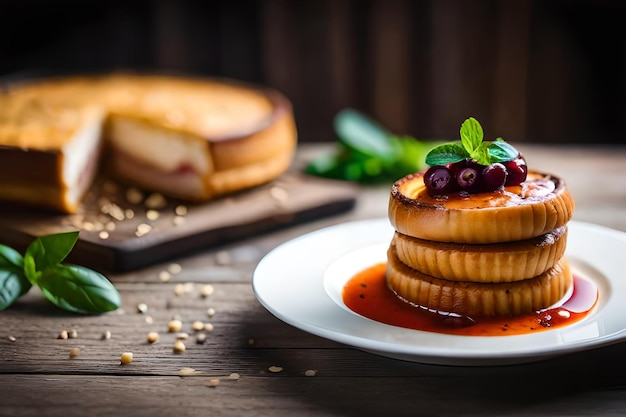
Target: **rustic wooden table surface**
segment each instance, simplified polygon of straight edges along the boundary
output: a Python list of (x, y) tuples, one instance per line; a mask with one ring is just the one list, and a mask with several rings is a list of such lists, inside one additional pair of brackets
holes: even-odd
[[(0, 416), (253, 416), (414, 415), (624, 415), (626, 411), (626, 343), (619, 344), (522, 365), (466, 367), (421, 364), (385, 358), (309, 334), (284, 323), (265, 310), (255, 298), (251, 285), (253, 272), (260, 259), (276, 246), (309, 231), (336, 223), (386, 216), (388, 187), (361, 188), (356, 207), (348, 212), (229, 244), (135, 271), (110, 275), (122, 296), (123, 307), (115, 312), (97, 316), (79, 316), (65, 313), (49, 305), (35, 288), (0, 315)], [(565, 177), (577, 204), (575, 220), (591, 222), (626, 232), (626, 147), (556, 147), (520, 146), (532, 166)], [(185, 353), (173, 353), (174, 334), (167, 332), (169, 320), (179, 316), (188, 335)], [(196, 342), (192, 324), (196, 320), (213, 326), (202, 345)], [(329, 147), (301, 146), (299, 160), (306, 160), (319, 153), (330, 151)], [(133, 351), (133, 363), (120, 366), (120, 354)], [(160, 332), (160, 342), (151, 345), (145, 340), (150, 331)], [(75, 329), (75, 338), (58, 339), (59, 332)], [(202, 298), (201, 288), (210, 283), (215, 292)], [(175, 264), (181, 266), (180, 271), (172, 270), (166, 282), (161, 275)], [(81, 354), (71, 360), (68, 353), (76, 346)], [(139, 313), (137, 306), (144, 302), (149, 310)], [(175, 296), (177, 288), (187, 290)], [(101, 338), (108, 331), (111, 339)]]

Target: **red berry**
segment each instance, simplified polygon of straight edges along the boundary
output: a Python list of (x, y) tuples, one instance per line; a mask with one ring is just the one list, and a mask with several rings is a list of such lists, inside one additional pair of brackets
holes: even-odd
[(507, 175), (508, 175), (506, 167), (501, 163), (493, 163), (483, 169), (482, 174), (482, 188), (486, 191), (491, 191), (503, 188), (507, 179)]
[(462, 189), (470, 192), (474, 190), (478, 187), (479, 183), (479, 172), (475, 167), (466, 166), (458, 171), (456, 175), (456, 182)]
[(444, 166), (433, 166), (428, 169), (424, 175), (424, 183), (430, 195), (445, 195), (454, 192), (456, 188), (450, 169)]
[(511, 161), (508, 161), (503, 163), (506, 169), (508, 175), (506, 181), (505, 185), (508, 186), (518, 185), (525, 181), (527, 177), (528, 168), (525, 159), (520, 153), (517, 158)]

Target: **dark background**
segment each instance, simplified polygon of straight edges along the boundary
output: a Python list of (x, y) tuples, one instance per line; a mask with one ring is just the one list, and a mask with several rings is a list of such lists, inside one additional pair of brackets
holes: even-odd
[(512, 141), (571, 143), (625, 143), (626, 132), (626, 1), (416, 0), (218, 0), (214, 1), (82, 0), (13, 0), (0, 2), (0, 77), (42, 71), (99, 71), (117, 69), (154, 70), (186, 74), (227, 77), (271, 86), (284, 92), (293, 102), (302, 141), (333, 141), (332, 120), (338, 110), (350, 106), (370, 115), (395, 133), (433, 139), (457, 140), (459, 124), (470, 115), (482, 122), (487, 140), (500, 136)]

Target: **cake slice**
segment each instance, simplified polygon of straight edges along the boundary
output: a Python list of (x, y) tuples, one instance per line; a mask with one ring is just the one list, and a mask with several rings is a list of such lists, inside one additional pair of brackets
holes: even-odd
[(27, 100), (9, 105), (0, 96), (0, 107), (3, 111), (0, 115), (0, 195), (2, 199), (44, 207), (64, 212), (73, 212), (77, 209), (82, 197), (91, 184), (98, 170), (100, 153), (102, 146), (101, 134), (104, 116), (103, 111), (99, 107), (63, 108), (51, 108), (35, 100)]

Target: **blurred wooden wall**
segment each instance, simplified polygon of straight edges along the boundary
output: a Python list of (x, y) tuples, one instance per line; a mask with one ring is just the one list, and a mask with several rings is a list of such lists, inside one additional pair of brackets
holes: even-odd
[(302, 141), (332, 141), (332, 118), (343, 107), (353, 107), (375, 118), (392, 131), (424, 138), (457, 139), (460, 122), (471, 115), (482, 122), (489, 140), (499, 135), (510, 141), (626, 143), (626, 1), (460, 0), (279, 0), (151, 1), (7, 0), (0, 2), (0, 76), (42, 69), (75, 71), (125, 68), (173, 71), (187, 74), (221, 76), (265, 84), (283, 91), (293, 101)]

